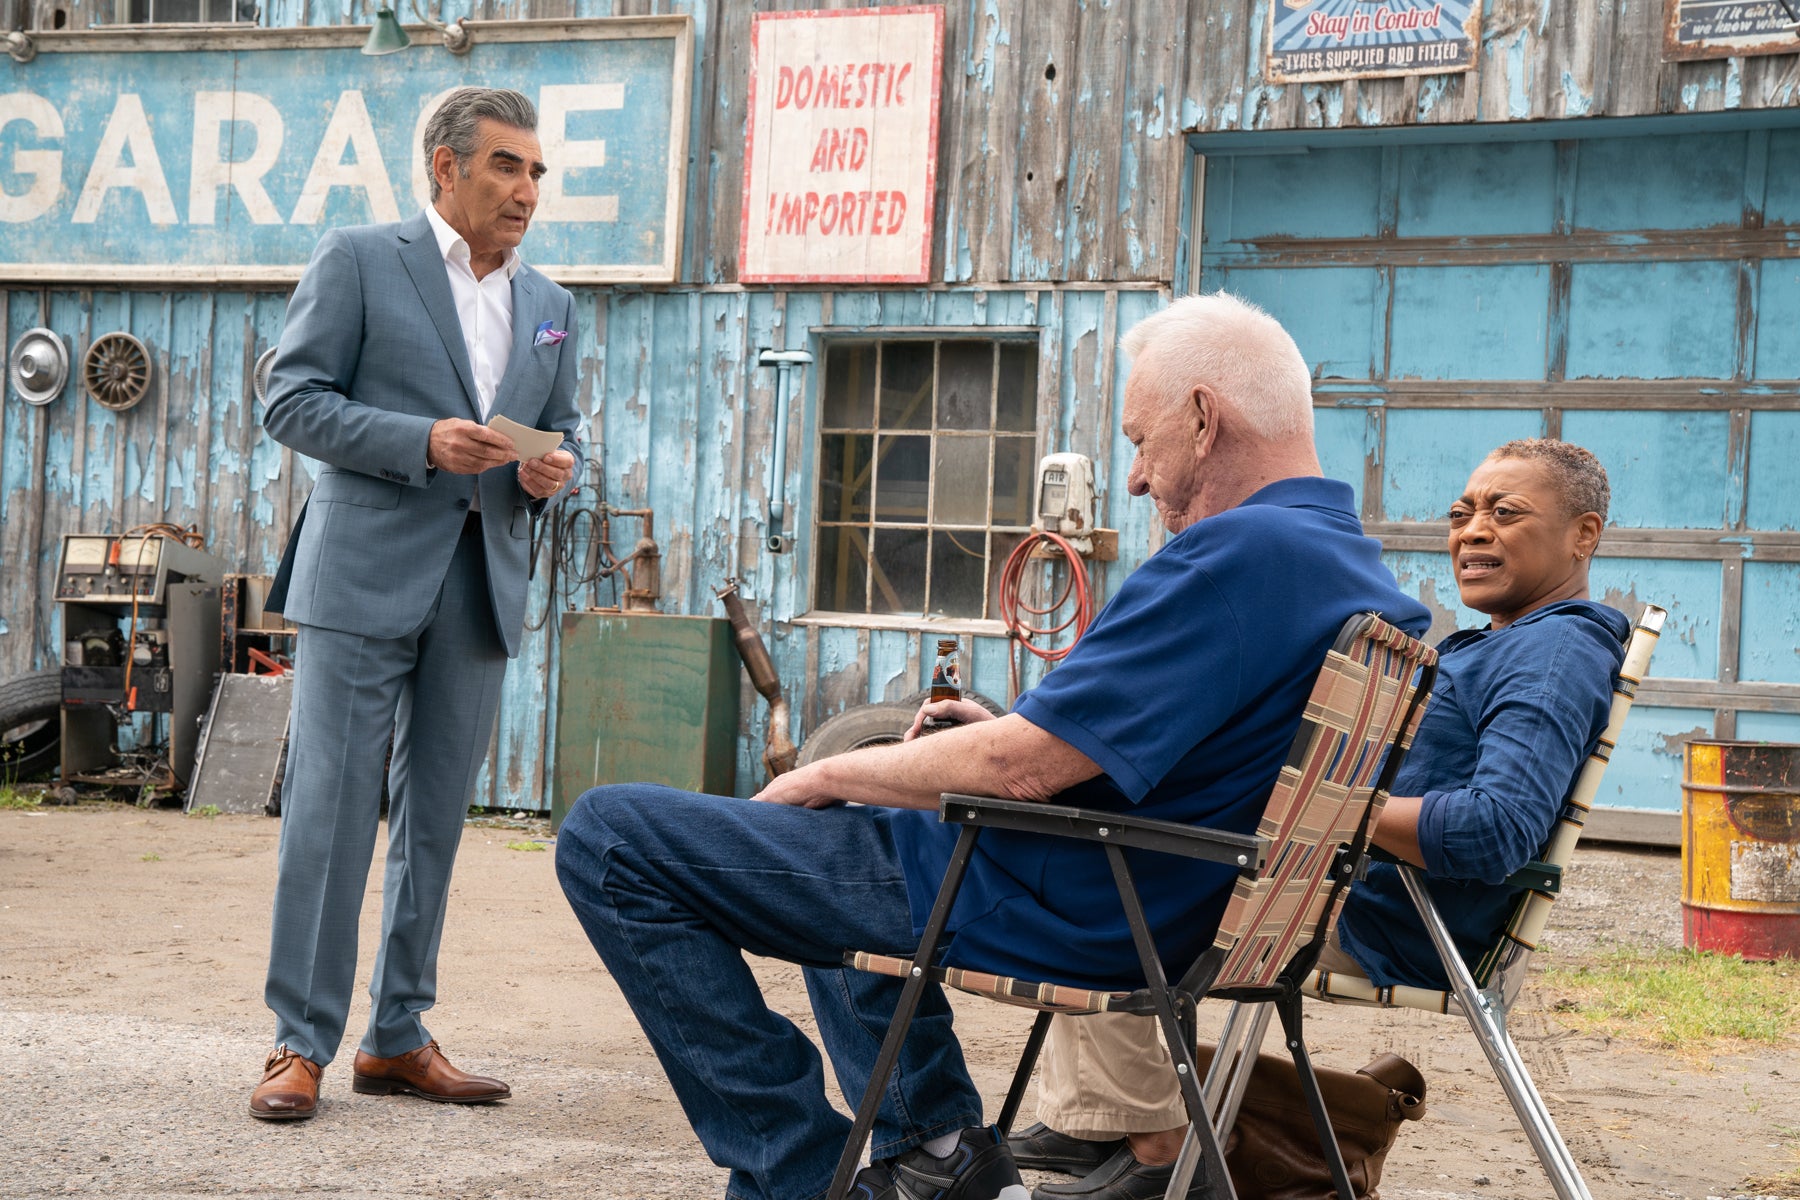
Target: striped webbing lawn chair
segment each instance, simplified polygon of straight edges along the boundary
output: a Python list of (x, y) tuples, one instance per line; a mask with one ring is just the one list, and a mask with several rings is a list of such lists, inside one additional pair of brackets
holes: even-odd
[[(907, 1031), (925, 988), (932, 982), (1039, 1011), (997, 1122), (1005, 1132), (1015, 1116), (1053, 1013), (1125, 1012), (1156, 1017), (1176, 1065), (1193, 1130), (1167, 1195), (1184, 1196), (1198, 1161), (1204, 1157), (1210, 1196), (1234, 1198), (1218, 1136), (1202, 1103), (1195, 1062), (1195, 1006), (1206, 996), (1275, 1002), (1287, 1025), (1294, 1062), (1343, 1200), (1354, 1198), (1301, 1036), (1301, 986), (1325, 943), (1350, 880), (1360, 871), (1375, 818), (1418, 722), (1436, 669), (1436, 653), (1373, 614), (1359, 614), (1344, 625), (1315, 682), (1293, 744), (1254, 836), (1100, 811), (951, 794), (942, 797), (941, 820), (963, 825), (920, 943), (911, 959), (856, 951), (844, 955), (845, 965), (906, 980), (829, 1193), (830, 1200), (842, 1200), (856, 1171)], [(1142, 980), (1121, 980), (1119, 990), (1095, 990), (937, 965), (945, 927), (979, 835), (988, 827), (1096, 842), (1107, 857), (1142, 970)], [(1172, 984), (1157, 954), (1123, 849), (1172, 854), (1227, 865), (1239, 875), (1213, 944)]]
[[(1582, 765), (1569, 798), (1539, 858), (1515, 873), (1507, 882), (1524, 889), (1501, 936), (1471, 972), (1459, 954), (1417, 868), (1398, 863), (1399, 872), (1452, 984), (1450, 991), (1403, 986), (1379, 987), (1357, 973), (1311, 970), (1304, 983), (1306, 996), (1334, 1003), (1462, 1014), (1480, 1044), (1560, 1200), (1592, 1200), (1573, 1157), (1557, 1130), (1506, 1027), (1510, 1010), (1522, 987), (1574, 849), (1653, 652), (1667, 613), (1661, 607), (1647, 605), (1628, 638), (1624, 661), (1615, 682), (1609, 721), (1594, 751)], [(1249, 1050), (1234, 1061), (1253, 1062), (1269, 1013), (1238, 1005), (1228, 1016), (1217, 1058), (1226, 1059), (1225, 1047), (1242, 1044)], [(1215, 1102), (1243, 1088), (1228, 1072), (1208, 1081)], [(1224, 1107), (1226, 1128), (1237, 1097)]]

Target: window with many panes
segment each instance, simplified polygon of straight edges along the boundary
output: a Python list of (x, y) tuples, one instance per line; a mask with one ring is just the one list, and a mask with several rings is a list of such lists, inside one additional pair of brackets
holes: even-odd
[(208, 24), (258, 23), (260, 12), (257, 0), (119, 0), (117, 20), (122, 23), (141, 24), (197, 23)]
[(1007, 556), (1028, 532), (1037, 452), (1037, 347), (1035, 341), (977, 339), (834, 341), (825, 347), (820, 424), (820, 456), (813, 608), (830, 612), (995, 619), (999, 576)]

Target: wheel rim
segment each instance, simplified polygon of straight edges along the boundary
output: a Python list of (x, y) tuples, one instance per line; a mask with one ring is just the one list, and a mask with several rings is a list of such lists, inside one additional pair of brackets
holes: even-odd
[(23, 760), (54, 745), (60, 735), (60, 731), (52, 717), (26, 721), (0, 732), (0, 767)]

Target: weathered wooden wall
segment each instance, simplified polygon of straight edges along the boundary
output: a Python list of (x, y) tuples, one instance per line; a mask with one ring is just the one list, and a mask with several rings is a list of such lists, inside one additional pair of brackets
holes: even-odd
[(1481, 16), (1481, 51), (1476, 69), (1466, 73), (1284, 86), (1265, 81), (1270, 0), (1240, 0), (1226, 5), (1190, 0), (1187, 13), (1193, 52), (1179, 119), (1183, 129), (1202, 132), (1529, 121), (1788, 107), (1800, 96), (1800, 56), (1775, 55), (1683, 62), (1662, 62), (1665, 0), (1484, 0)]
[[(1039, 442), (1092, 456), (1111, 523), (1139, 558), (1152, 544), (1148, 505), (1124, 502), (1130, 448), (1116, 430), (1123, 383), (1111, 351), (1119, 332), (1161, 303), (1162, 289), (1141, 286), (801, 292), (695, 289), (647, 292), (585, 288), (578, 293), (581, 393), (604, 497), (616, 506), (653, 508), (664, 554), (663, 611), (717, 615), (713, 589), (735, 575), (762, 626), (804, 731), (849, 705), (909, 694), (924, 684), (920, 631), (808, 623), (816, 389), (809, 385), (786, 430), (794, 547), (776, 556), (762, 546), (773, 438), (773, 373), (752, 366), (758, 346), (819, 348), (820, 336), (934, 328), (1040, 329)], [(245, 571), (271, 571), (314, 468), (262, 434), (247, 382), (255, 357), (278, 338), (286, 297), (276, 293), (14, 291), (0, 310), (0, 338), (42, 323), (65, 333), (78, 357), (93, 334), (127, 328), (151, 346), (159, 359), (152, 394), (134, 410), (115, 415), (69, 389), (48, 407), (30, 408), (13, 399), (0, 410), (0, 677), (57, 663), (60, 633), (49, 568), (64, 532), (118, 530), (156, 520), (201, 526), (211, 550)], [(535, 809), (546, 805), (544, 747), (554, 735), (554, 621), (530, 635), (507, 680), (501, 731), (480, 799), (490, 805)], [(1006, 690), (1005, 644), (991, 624), (960, 624), (980, 633), (972, 657), (972, 687), (1002, 699)], [(747, 725), (739, 756), (740, 788), (754, 784), (767, 706), (745, 685)], [(529, 618), (534, 625), (565, 599), (540, 572)], [(628, 548), (638, 529), (621, 519), (614, 542)], [(1118, 564), (1099, 580), (1114, 587), (1128, 564)]]
[[(1114, 350), (1118, 334), (1181, 285), (1181, 198), (1191, 156), (1181, 132), (1684, 112), (1793, 103), (1793, 58), (1660, 65), (1660, 2), (1613, 5), (1502, 2), (1485, 14), (1481, 70), (1469, 76), (1275, 88), (1260, 82), (1268, 1), (954, 0), (947, 5), (933, 268), (936, 286), (901, 290), (744, 289), (735, 284), (750, 19), (753, 9), (812, 7), (811, 1), (644, 3), (627, 0), (448, 0), (445, 18), (588, 17), (676, 12), (693, 16), (697, 49), (681, 285), (579, 291), (583, 399), (608, 501), (654, 508), (665, 553), (664, 610), (714, 613), (713, 587), (736, 574), (791, 689), (802, 732), (850, 704), (909, 693), (924, 679), (919, 631), (808, 618), (817, 373), (784, 430), (773, 429), (773, 375), (752, 365), (760, 346), (812, 347), (834, 334), (996, 327), (1039, 334), (1039, 451), (1077, 450), (1095, 458), (1105, 523), (1122, 528), (1122, 557), (1102, 578), (1107, 592), (1158, 543), (1148, 508), (1122, 495), (1129, 450), (1116, 428), (1123, 381)], [(58, 636), (45, 565), (64, 531), (120, 529), (151, 520), (200, 523), (216, 551), (244, 570), (269, 570), (311, 478), (308, 467), (263, 436), (247, 383), (256, 356), (278, 339), (286, 295), (277, 292), (117, 291), (98, 278), (92, 290), (0, 290), (0, 342), (39, 322), (63, 334), (77, 360), (94, 335), (126, 327), (146, 341), (156, 361), (156, 388), (136, 411), (114, 416), (71, 389), (46, 408), (0, 404), (0, 675), (55, 663)], [(538, 809), (554, 712), (554, 622), (531, 638), (509, 678), (499, 742), (480, 801)], [(786, 438), (794, 550), (777, 557), (761, 547), (767, 465), (777, 436)], [(371, 0), (270, 0), (260, 22), (277, 26), (366, 22)], [(1006, 646), (992, 626), (961, 623), (975, 638), (972, 685), (1004, 697)], [(111, 17), (112, 0), (37, 1), (37, 26), (79, 28)], [(739, 789), (754, 785), (764, 705), (745, 687)], [(532, 617), (561, 602), (540, 574)], [(414, 54), (443, 53), (422, 36)]]

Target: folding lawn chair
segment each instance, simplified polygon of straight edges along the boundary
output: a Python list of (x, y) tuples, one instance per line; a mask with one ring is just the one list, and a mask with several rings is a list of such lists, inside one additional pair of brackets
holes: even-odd
[[(998, 1121), (1003, 1133), (1015, 1117), (1052, 1013), (1126, 1012), (1156, 1016), (1175, 1062), (1187, 1111), (1194, 1126), (1167, 1195), (1184, 1196), (1199, 1156), (1205, 1157), (1209, 1195), (1235, 1199), (1220, 1144), (1202, 1103), (1194, 1058), (1196, 1005), (1205, 996), (1275, 1002), (1288, 1026), (1289, 1046), (1343, 1200), (1354, 1199), (1304, 1046), (1300, 1024), (1301, 988), (1330, 932), (1345, 890), (1362, 864), (1370, 831), (1418, 722), (1436, 670), (1435, 652), (1372, 614), (1359, 614), (1344, 625), (1317, 678), (1293, 744), (1254, 836), (1092, 810), (945, 794), (940, 817), (963, 826), (918, 948), (910, 959), (859, 952), (845, 954), (846, 965), (907, 980), (828, 1196), (842, 1200), (856, 1171), (904, 1038), (926, 985), (933, 982), (1039, 1011)], [(1121, 980), (1122, 991), (1090, 990), (935, 965), (944, 929), (980, 832), (989, 826), (1099, 842), (1108, 859), (1147, 985)], [(1215, 941), (1174, 984), (1167, 981), (1124, 855), (1125, 847), (1224, 863), (1239, 873)]]
[[(1500, 938), (1471, 973), (1459, 955), (1426, 889), (1423, 872), (1403, 863), (1397, 867), (1452, 984), (1449, 992), (1413, 987), (1378, 987), (1357, 973), (1312, 970), (1303, 985), (1306, 995), (1329, 1002), (1463, 1014), (1482, 1048), (1560, 1200), (1592, 1200), (1574, 1159), (1557, 1130), (1507, 1029), (1507, 1020), (1562, 884), (1562, 878), (1650, 660), (1667, 613), (1661, 607), (1647, 604), (1628, 640), (1624, 662), (1616, 679), (1610, 718), (1597, 746), (1581, 768), (1574, 789), (1540, 857), (1514, 874), (1507, 882), (1525, 889)], [(1222, 1032), (1216, 1062), (1252, 1063), (1269, 1013), (1234, 1007)], [(1229, 1066), (1208, 1079), (1209, 1097), (1227, 1130), (1246, 1079), (1228, 1078)]]

